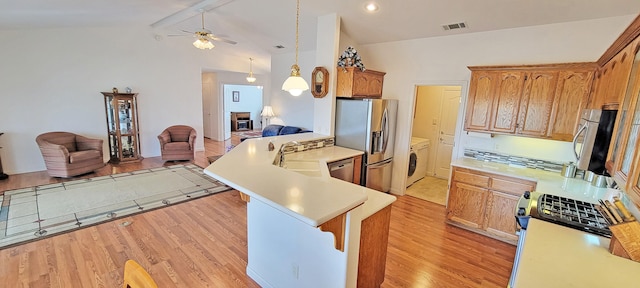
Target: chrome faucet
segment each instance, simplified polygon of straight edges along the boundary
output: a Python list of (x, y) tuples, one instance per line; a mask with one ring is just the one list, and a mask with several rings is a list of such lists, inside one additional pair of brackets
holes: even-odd
[(300, 143), (296, 141), (289, 141), (281, 146), (279, 150), (280, 159), (279, 164), (280, 167), (283, 167), (284, 163), (284, 150), (289, 146), (296, 146), (300, 145)]

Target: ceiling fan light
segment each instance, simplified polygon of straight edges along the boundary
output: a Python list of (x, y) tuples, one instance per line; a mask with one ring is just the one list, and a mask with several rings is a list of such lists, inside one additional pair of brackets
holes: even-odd
[(193, 44), (196, 48), (201, 49), (211, 49), (215, 47), (211, 42), (204, 38), (198, 38)]

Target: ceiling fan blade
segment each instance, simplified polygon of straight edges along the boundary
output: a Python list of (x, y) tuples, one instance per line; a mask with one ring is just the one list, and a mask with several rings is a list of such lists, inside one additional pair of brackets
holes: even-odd
[(222, 42), (234, 45), (238, 42), (227, 39), (218, 37), (212, 34), (208, 34), (207, 36), (211, 39), (213, 40)]

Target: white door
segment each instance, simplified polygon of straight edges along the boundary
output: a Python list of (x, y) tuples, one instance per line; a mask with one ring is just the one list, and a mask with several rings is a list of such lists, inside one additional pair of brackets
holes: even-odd
[(203, 82), (202, 85), (203, 110), (203, 127), (204, 137), (211, 139), (215, 139), (213, 131), (213, 124), (211, 103), (212, 99), (212, 93), (213, 83), (209, 83)]
[(440, 129), (438, 141), (436, 147), (436, 159), (435, 176), (439, 178), (448, 179), (450, 172), (450, 165), (454, 146), (454, 142), (456, 123), (460, 101), (460, 90), (445, 90), (443, 93), (443, 99), (441, 109)]
[(231, 137), (231, 121), (230, 104), (232, 100), (231, 99), (231, 93), (226, 93), (224, 92), (228, 89), (222, 89), (223, 99), (223, 115), (224, 139), (230, 139)]

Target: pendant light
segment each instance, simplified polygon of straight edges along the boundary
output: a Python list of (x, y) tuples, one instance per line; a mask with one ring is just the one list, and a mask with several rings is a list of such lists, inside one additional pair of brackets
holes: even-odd
[(282, 90), (287, 91), (293, 96), (297, 96), (301, 95), (303, 91), (310, 89), (307, 83), (300, 75), (300, 68), (298, 65), (298, 49), (299, 27), (299, 20), (300, 2), (301, 1), (297, 0), (296, 21), (296, 36), (295, 40), (296, 45), (295, 50), (295, 64), (291, 66), (291, 73), (288, 79), (284, 82), (282, 86)]
[(253, 59), (252, 58), (248, 58), (250, 59), (250, 70), (249, 74), (246, 78), (247, 82), (252, 83), (256, 81), (256, 79), (253, 74), (252, 69), (252, 63)]

